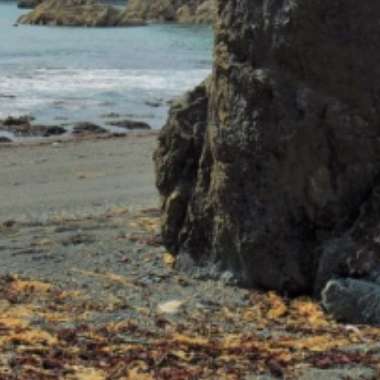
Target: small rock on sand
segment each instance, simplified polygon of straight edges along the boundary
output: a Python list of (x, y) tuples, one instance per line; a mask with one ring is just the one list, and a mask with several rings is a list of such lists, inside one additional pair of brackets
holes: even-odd
[(380, 325), (380, 287), (377, 283), (350, 278), (330, 280), (322, 292), (322, 303), (326, 310), (338, 320), (344, 322), (363, 324), (369, 324)]
[(75, 123), (73, 130), (73, 134), (90, 134), (88, 133), (95, 134), (102, 134), (107, 133), (106, 129), (96, 124), (88, 122), (80, 122), (76, 124)]
[(139, 130), (137, 129), (144, 130), (148, 130), (152, 129), (150, 125), (144, 122), (131, 120), (129, 119), (126, 119), (122, 120), (112, 121), (108, 123), (109, 125), (131, 130)]

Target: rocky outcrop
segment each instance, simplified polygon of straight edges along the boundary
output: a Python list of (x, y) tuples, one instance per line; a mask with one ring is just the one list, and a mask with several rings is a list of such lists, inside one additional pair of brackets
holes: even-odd
[(126, 11), (109, 5), (101, 4), (94, 0), (46, 0), (29, 13), (20, 17), (18, 22), (22, 24), (50, 25), (61, 26), (81, 26), (92, 27), (129, 26), (142, 25), (143, 21), (137, 21), (129, 20), (126, 16)]
[[(319, 293), (331, 279), (354, 278), (371, 282), (380, 295), (380, 287), (376, 286), (380, 265), (380, 199), (379, 195), (380, 153), (380, 42), (380, 4), (371, 0), (355, 1), (294, 0), (252, 1), (219, 0), (213, 75), (208, 84), (200, 86), (172, 107), (167, 124), (162, 130), (155, 156), (158, 188), (162, 197), (162, 235), (167, 248), (178, 256), (178, 264), (188, 268), (217, 263), (220, 270), (231, 270), (248, 286), (273, 289), (290, 294)], [(342, 296), (347, 288), (363, 289), (361, 281), (328, 292), (326, 307), (333, 313), (332, 298)]]
[(191, 23), (211, 23), (216, 17), (216, 5), (215, 0), (129, 0), (127, 6), (127, 18), (131, 20), (143, 20), (168, 22)]
[(8, 132), (12, 134), (16, 137), (45, 137), (58, 136), (66, 134), (67, 132), (65, 128), (61, 126), (54, 125), (50, 125), (32, 124), (33, 118), (28, 116), (13, 117), (11, 116), (3, 120), (0, 120), (0, 132)]

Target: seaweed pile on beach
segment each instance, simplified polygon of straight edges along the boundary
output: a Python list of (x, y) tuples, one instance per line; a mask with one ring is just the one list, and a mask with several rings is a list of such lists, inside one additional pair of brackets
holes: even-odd
[(317, 303), (305, 298), (290, 300), (271, 293), (263, 293), (238, 288), (226, 281), (205, 279), (201, 274), (191, 276), (175, 271), (175, 259), (160, 244), (158, 210), (148, 209), (137, 211), (114, 207), (99, 215), (59, 215), (43, 221), (6, 221), (1, 226), (0, 246), (3, 262), (0, 284), (0, 378), (5, 380), (62, 379), (94, 380), (113, 379), (262, 379), (281, 378), (314, 379), (322, 368), (331, 378), (378, 379), (380, 364), (380, 329), (374, 327), (341, 325), (326, 316)]

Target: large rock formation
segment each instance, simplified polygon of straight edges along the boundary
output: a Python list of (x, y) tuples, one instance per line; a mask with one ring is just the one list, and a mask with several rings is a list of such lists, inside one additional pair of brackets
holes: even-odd
[(32, 11), (29, 13), (20, 17), (18, 22), (22, 24), (50, 25), (63, 26), (80, 26), (95, 27), (118, 26), (128, 26), (143, 25), (142, 21), (137, 22), (126, 17), (126, 11), (109, 5), (101, 4), (94, 0), (45, 0)]
[(143, 20), (154, 21), (188, 23), (212, 23), (216, 16), (216, 4), (215, 0), (129, 0), (127, 6), (127, 18), (131, 20)]
[[(221, 270), (232, 270), (248, 285), (292, 294), (320, 292), (330, 279), (352, 277), (379, 284), (380, 221), (380, 65), (380, 3), (370, 0), (357, 1), (293, 0), (219, 0), (214, 69), (210, 81), (200, 86), (172, 107), (168, 121), (161, 134), (155, 157), (158, 187), (162, 197), (162, 231), (164, 242), (170, 251), (178, 255), (179, 265), (187, 266), (217, 263)], [(355, 288), (355, 284), (340, 284), (338, 279), (326, 293), (326, 306), (333, 311), (331, 300), (343, 294), (343, 289)], [(358, 281), (357, 291), (362, 293), (363, 281)]]

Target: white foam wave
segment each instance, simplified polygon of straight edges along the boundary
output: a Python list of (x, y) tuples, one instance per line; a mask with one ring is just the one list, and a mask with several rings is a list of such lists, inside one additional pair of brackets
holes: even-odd
[[(127, 111), (136, 113), (136, 118), (146, 114), (146, 101), (159, 99), (165, 107), (165, 101), (181, 94), (197, 85), (209, 75), (210, 70), (167, 71), (163, 70), (90, 70), (81, 69), (75, 70), (39, 69), (27, 74), (14, 72), (3, 76), (0, 82), (0, 94), (11, 94), (12, 98), (4, 98), (0, 103), (0, 119), (12, 115), (16, 116), (26, 114), (30, 114), (50, 120), (56, 116), (63, 116), (71, 119), (76, 118), (88, 119), (102, 110), (120, 112)], [(166, 112), (162, 109), (158, 109), (155, 113), (155, 128), (163, 124)]]
[(47, 93), (71, 94), (80, 91), (119, 91), (124, 90), (163, 91), (175, 94), (188, 90), (205, 78), (209, 74), (209, 70), (166, 71), (162, 70), (87, 70), (83, 69), (73, 70), (66, 69), (62, 70), (55, 70), (39, 69), (27, 75), (10, 75), (3, 77), (0, 83), (0, 93), (10, 93), (16, 95), (26, 93), (32, 93), (36, 94)]

